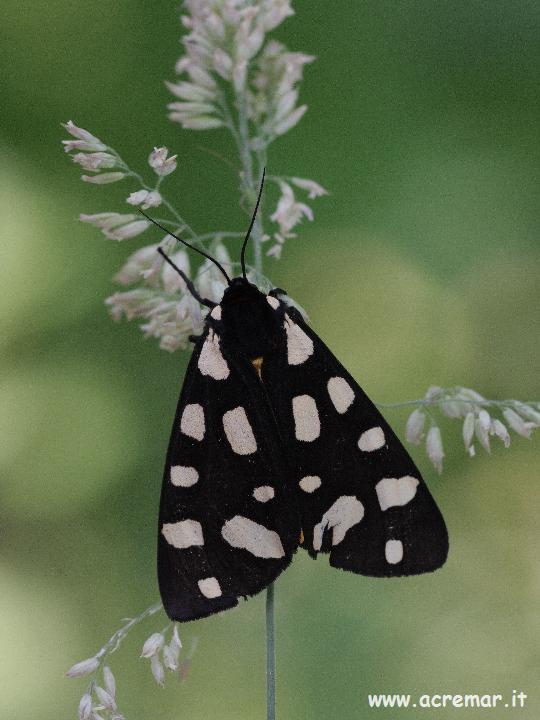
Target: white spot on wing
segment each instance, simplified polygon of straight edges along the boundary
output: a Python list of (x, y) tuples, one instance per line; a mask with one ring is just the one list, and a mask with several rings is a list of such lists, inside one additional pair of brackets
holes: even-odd
[(173, 485), (183, 487), (189, 487), (195, 484), (198, 480), (199, 476), (197, 471), (195, 468), (187, 466), (172, 466), (170, 470), (170, 480)]
[(403, 557), (403, 543), (399, 540), (390, 540), (386, 542), (385, 551), (385, 555), (386, 559), (389, 564), (396, 564), (400, 562)]
[(237, 515), (223, 525), (221, 533), (225, 541), (233, 547), (244, 549), (257, 557), (264, 558), (278, 558), (283, 557), (285, 553), (279, 535), (275, 532), (243, 516)]
[(198, 586), (202, 594), (207, 598), (212, 599), (221, 596), (222, 592), (217, 578), (213, 577), (208, 577), (198, 581)]
[(332, 527), (332, 545), (337, 545), (343, 540), (348, 530), (362, 520), (364, 516), (364, 505), (354, 496), (340, 496), (323, 516), (320, 522), (314, 527), (313, 536), (313, 548), (317, 551), (321, 549), (324, 531)]
[(184, 549), (193, 546), (203, 546), (204, 542), (201, 524), (197, 521), (189, 519), (173, 523), (165, 523), (162, 527), (161, 532), (169, 544), (179, 549)]
[(308, 395), (300, 395), (293, 398), (292, 403), (295, 426), (295, 434), (297, 439), (302, 441), (309, 442), (313, 441), (320, 436), (320, 422), (317, 407), (314, 399)]
[(213, 319), (218, 321), (221, 320), (222, 314), (222, 309), (220, 305), (219, 304), (214, 307), (210, 313), (210, 315)]
[(275, 495), (275, 491), (273, 487), (269, 486), (261, 486), (253, 489), (253, 497), (258, 501), (262, 503), (268, 502), (269, 500), (273, 499)]
[(245, 411), (243, 407), (240, 406), (223, 414), (223, 424), (226, 435), (230, 445), (234, 452), (241, 455), (248, 455), (256, 452), (257, 448), (256, 441)]
[(278, 299), (273, 296), (269, 295), (266, 296), (267, 301), (271, 307), (276, 311), (279, 307), (279, 303)]
[(205, 430), (205, 425), (204, 412), (202, 406), (198, 404), (190, 404), (185, 407), (181, 418), (180, 427), (182, 433), (199, 441), (204, 438)]
[(369, 452), (377, 450), (384, 446), (386, 442), (384, 433), (381, 427), (374, 427), (362, 433), (358, 442), (358, 446), (362, 451)]
[(210, 329), (201, 350), (198, 361), (198, 367), (202, 375), (209, 376), (217, 380), (225, 380), (229, 375), (229, 369), (227, 364), (221, 353), (219, 343), (219, 336)]
[(343, 378), (339, 377), (331, 377), (328, 382), (327, 387), (330, 398), (334, 406), (338, 413), (342, 414), (346, 412), (353, 402), (355, 397), (354, 392), (347, 381)]
[(305, 362), (313, 353), (313, 342), (299, 326), (291, 320), (287, 314), (285, 314), (284, 326), (287, 336), (287, 352), (289, 365), (299, 365)]
[(382, 511), (395, 506), (404, 506), (414, 498), (419, 484), (419, 480), (410, 476), (404, 476), (398, 479), (396, 478), (384, 478), (378, 482), (375, 489), (377, 494), (380, 506)]
[(304, 476), (299, 482), (300, 488), (307, 493), (311, 493), (318, 489), (321, 485), (321, 481), (320, 477), (316, 476)]

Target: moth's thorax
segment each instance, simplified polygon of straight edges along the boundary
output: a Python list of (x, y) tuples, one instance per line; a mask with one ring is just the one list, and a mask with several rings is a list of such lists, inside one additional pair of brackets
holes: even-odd
[(269, 304), (266, 295), (253, 285), (240, 278), (235, 278), (232, 283), (225, 291), (221, 304), (224, 333), (223, 339), (230, 347), (234, 347), (240, 352), (252, 359), (264, 356), (276, 348), (280, 334), (280, 326), (275, 311)]

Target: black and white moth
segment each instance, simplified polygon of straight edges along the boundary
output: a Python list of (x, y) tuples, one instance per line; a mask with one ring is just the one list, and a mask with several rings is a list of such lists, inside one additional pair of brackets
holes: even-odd
[(232, 280), (218, 263), (229, 284), (219, 305), (202, 298), (179, 269), (191, 292), (210, 309), (201, 335), (196, 340), (179, 399), (167, 454), (161, 496), (158, 533), (158, 578), (163, 605), (170, 619), (182, 622), (197, 619), (236, 606), (239, 599), (261, 592), (288, 566), (299, 546), (315, 558), (318, 553), (328, 553), (331, 566), (367, 576), (396, 577), (433, 571), (445, 562), (449, 546), (445, 523), (417, 468), (383, 417), (355, 381), (295, 309), (284, 301), (285, 293), (277, 288), (266, 295), (246, 279), (244, 255), (253, 219), (241, 252), (243, 275)]

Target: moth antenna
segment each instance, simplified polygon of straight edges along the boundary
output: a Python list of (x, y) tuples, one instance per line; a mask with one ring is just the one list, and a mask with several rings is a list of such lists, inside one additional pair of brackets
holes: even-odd
[(262, 194), (264, 184), (266, 168), (263, 168), (262, 176), (257, 199), (255, 207), (248, 230), (244, 240), (241, 252), (241, 264), (243, 276), (246, 281), (247, 279), (246, 269), (245, 262), (245, 253), (247, 245), (257, 214)]
[(231, 280), (227, 273), (221, 264), (214, 258), (202, 250), (192, 245), (168, 230), (158, 222), (145, 213), (142, 209), (138, 208), (139, 212), (148, 220), (169, 235), (175, 238), (176, 240), (208, 259), (215, 264), (224, 276), (229, 286), (231, 284)]
[(184, 281), (189, 291), (198, 302), (210, 308), (214, 308), (216, 304), (209, 300), (200, 296), (191, 280), (187, 276), (166, 254), (160, 246), (157, 251), (164, 259), (180, 276)]

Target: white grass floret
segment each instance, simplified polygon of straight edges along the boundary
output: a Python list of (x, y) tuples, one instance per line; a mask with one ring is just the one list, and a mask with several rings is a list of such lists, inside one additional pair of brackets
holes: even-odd
[(116, 711), (116, 703), (114, 697), (106, 690), (99, 686), (95, 686), (95, 692), (97, 697), (100, 703), (106, 710), (111, 711)]
[(90, 674), (96, 670), (99, 666), (99, 658), (95, 656), (82, 661), (81, 661), (72, 666), (66, 673), (66, 677), (82, 677)]
[(444, 453), (441, 434), (440, 430), (438, 426), (432, 425), (428, 432), (426, 439), (426, 451), (429, 458), (439, 474), (442, 473)]
[(114, 675), (111, 670), (109, 666), (103, 666), (103, 675), (105, 687), (107, 691), (113, 699), (116, 695), (116, 681)]
[(91, 176), (85, 175), (81, 175), (81, 180), (88, 183), (100, 185), (111, 184), (122, 180), (126, 177), (126, 173), (120, 172), (110, 172)]
[(145, 642), (142, 649), (140, 657), (145, 658), (149, 658), (154, 656), (160, 651), (163, 646), (165, 642), (165, 638), (162, 633), (156, 632), (149, 636), (149, 637)]
[(151, 657), (151, 671), (154, 678), (156, 682), (160, 687), (164, 687), (165, 675), (163, 665), (156, 654)]
[(78, 710), (78, 714), (79, 720), (87, 720), (91, 717), (92, 711), (92, 697), (90, 693), (85, 693), (82, 697), (79, 704)]
[(116, 158), (111, 154), (104, 152), (95, 152), (89, 153), (81, 152), (71, 156), (74, 163), (78, 164), (86, 170), (96, 172), (103, 169), (109, 169), (115, 167), (117, 162)]
[(415, 409), (408, 418), (406, 425), (406, 439), (413, 444), (419, 445), (424, 437), (424, 429), (426, 417), (425, 413), (420, 409)]
[(463, 425), (463, 438), (466, 450), (468, 450), (471, 445), (475, 430), (475, 414), (472, 412), (468, 412), (465, 418)]
[(503, 411), (503, 414), (511, 428), (518, 434), (528, 439), (530, 438), (533, 429), (538, 426), (534, 422), (526, 421), (511, 408), (508, 408)]
[(509, 448), (511, 441), (510, 435), (505, 425), (498, 419), (494, 419), (491, 424), (490, 434), (494, 435), (500, 438), (503, 443), (505, 448)]
[(135, 220), (133, 221), (110, 230), (104, 230), (103, 233), (108, 239), (121, 241), (133, 238), (143, 233), (152, 224), (146, 220)]

